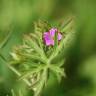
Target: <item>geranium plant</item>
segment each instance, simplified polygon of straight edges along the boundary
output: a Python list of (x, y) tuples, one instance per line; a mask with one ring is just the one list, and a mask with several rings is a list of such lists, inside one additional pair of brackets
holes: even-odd
[[(64, 56), (65, 52), (66, 54), (65, 50), (68, 49), (69, 44), (66, 44), (70, 41), (73, 41), (69, 39), (71, 38), (73, 33), (72, 25), (73, 27), (73, 22), (72, 18), (68, 20), (66, 21), (68, 22), (64, 22), (63, 26), (58, 27), (54, 27), (48, 24), (47, 22), (39, 21), (38, 22), (34, 24), (34, 32), (29, 33), (28, 35), (24, 35), (24, 39), (23, 40), (22, 45), (15, 47), (11, 53), (12, 58), (10, 62), (10, 66), (11, 70), (15, 72), (19, 77), (19, 80), (24, 80), (28, 86), (34, 90), (34, 96), (40, 96), (44, 88), (46, 88), (47, 84), (47, 82), (50, 78), (50, 74), (53, 73), (56, 77), (59, 83), (61, 81), (62, 77), (66, 77), (66, 75), (64, 69), (64, 62), (66, 59)], [(71, 32), (68, 32), (69, 31)]]

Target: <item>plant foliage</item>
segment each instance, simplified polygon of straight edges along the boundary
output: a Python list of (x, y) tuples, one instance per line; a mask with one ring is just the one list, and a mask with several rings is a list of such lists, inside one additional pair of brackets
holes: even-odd
[[(65, 22), (64, 23), (61, 27), (58, 27), (58, 29), (62, 34), (63, 38), (62, 39), (59, 43), (59, 46), (58, 43), (57, 36), (55, 33), (55, 45), (53, 46), (47, 46), (44, 44), (43, 35), (44, 32), (48, 32), (48, 31), (52, 26), (48, 24), (48, 23), (44, 21), (40, 21), (40, 20), (36, 23), (34, 23), (34, 32), (27, 34), (29, 35), (24, 35), (24, 36), (23, 40), (22, 45), (14, 47), (13, 51), (10, 53), (12, 57), (11, 61), (10, 62), (10, 66), (12, 67), (20, 73), (19, 78), (19, 80), (24, 80), (28, 82), (29, 82), (29, 87), (33, 89), (31, 90), (34, 90), (34, 96), (40, 96), (40, 95), (45, 87), (47, 86), (47, 83), (50, 78), (50, 74), (53, 73), (56, 77), (59, 83), (61, 81), (62, 77), (65, 77), (64, 66), (64, 60), (65, 62), (66, 58), (64, 58), (64, 52), (69, 46), (72, 42), (72, 40), (70, 40), (72, 37), (74, 32), (72, 25), (73, 27), (73, 20), (71, 17), (71, 19)], [(13, 70), (15, 73), (17, 72)]]

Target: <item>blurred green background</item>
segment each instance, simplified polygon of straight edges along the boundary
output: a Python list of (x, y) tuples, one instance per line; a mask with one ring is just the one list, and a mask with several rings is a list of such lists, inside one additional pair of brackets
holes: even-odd
[[(7, 59), (11, 58), (9, 53), (14, 45), (18, 45), (22, 40), (22, 35), (25, 33), (32, 32), (33, 28), (33, 24), (34, 20), (35, 22), (39, 19), (48, 21), (49, 23), (53, 25), (57, 25), (61, 22), (64, 22), (65, 17), (74, 16), (75, 18), (76, 30), (75, 28), (76, 34), (75, 43), (72, 45), (67, 55), (66, 54), (66, 59), (65, 66), (64, 66), (67, 77), (62, 80), (61, 84), (59, 84), (52, 78), (49, 82), (48, 88), (45, 89), (43, 93), (44, 96), (96, 96), (96, 0), (0, 0), (0, 53), (1, 54)], [(10, 90), (15, 87), (15, 89), (21, 88), (23, 91), (27, 90), (22, 87), (23, 86), (27, 86), (18, 81), (16, 75), (8, 69), (3, 57), (0, 54), (0, 92), (0, 96), (7, 96), (8, 93), (11, 96), (11, 94)], [(23, 95), (26, 96), (32, 96), (32, 94), (31, 90), (27, 88), (29, 90), (27, 95)], [(5, 45), (2, 44), (6, 41)], [(10, 36), (8, 40), (8, 38), (9, 34)]]

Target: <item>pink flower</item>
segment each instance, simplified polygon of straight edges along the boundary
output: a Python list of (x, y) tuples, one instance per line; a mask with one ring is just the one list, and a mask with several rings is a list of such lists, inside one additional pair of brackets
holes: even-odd
[(48, 31), (50, 32), (44, 32), (43, 36), (44, 40), (44, 41), (47, 46), (54, 45), (54, 40), (55, 34), (57, 31), (58, 33), (58, 40), (59, 42), (62, 38), (62, 36), (60, 32), (58, 32), (59, 31), (55, 28), (52, 28)]

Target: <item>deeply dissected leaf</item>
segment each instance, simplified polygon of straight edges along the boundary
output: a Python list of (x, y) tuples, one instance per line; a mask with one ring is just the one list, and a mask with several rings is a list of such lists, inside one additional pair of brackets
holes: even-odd
[[(65, 57), (64, 59), (62, 53), (63, 51), (61, 50), (67, 50), (63, 48), (66, 48), (66, 38), (70, 38), (70, 36), (69, 35), (63, 36), (63, 34), (62, 33), (62, 38), (60, 42), (58, 42), (58, 32), (56, 32), (54, 39), (55, 45), (53, 46), (46, 46), (46, 44), (44, 44), (43, 37), (43, 33), (49, 31), (51, 27), (45, 22), (39, 21), (40, 22), (36, 23), (35, 24), (34, 32), (24, 36), (23, 43), (20, 47), (15, 48), (15, 50), (11, 54), (13, 58), (12, 62), (10, 63), (17, 64), (18, 64), (19, 68), (13, 65), (10, 66), (14, 66), (21, 74), (19, 80), (23, 80), (25, 79), (29, 81), (27, 82), (30, 82), (32, 90), (34, 90), (34, 96), (40, 96), (40, 95), (45, 87), (49, 78), (48, 78), (50, 74), (49, 73), (49, 72), (53, 72), (55, 75), (59, 83), (61, 81), (62, 77), (65, 77), (65, 74), (63, 66), (64, 65)], [(66, 27), (68, 26), (65, 23)], [(70, 23), (68, 20), (68, 24)], [(66, 29), (65, 27), (64, 31)]]
[(65, 76), (64, 69), (59, 67), (54, 64), (55, 65), (52, 65), (51, 64), (50, 69), (55, 72), (60, 74), (61, 76)]
[(42, 71), (41, 79), (37, 85), (33, 87), (37, 88), (36, 89), (34, 95), (35, 96), (40, 96), (40, 92), (41, 93), (43, 89), (46, 84), (48, 78), (47, 77), (47, 71), (49, 70), (44, 69), (43, 73)]
[(37, 66), (39, 67), (29, 70), (23, 74), (20, 78), (21, 79), (23, 79), (34, 74), (36, 74), (36, 75), (41, 71), (43, 71), (41, 70), (45, 67), (41, 66)]
[(74, 24), (73, 19), (75, 18), (72, 17), (70, 17), (66, 19), (64, 23), (63, 21), (63, 23), (60, 27), (60, 31), (63, 33), (69, 33), (71, 29), (72, 31), (74, 29), (73, 26), (74, 26), (73, 22)]
[(8, 35), (7, 36), (0, 45), (0, 49), (4, 47), (7, 43), (9, 40), (11, 36), (13, 31), (10, 31)]
[(64, 68), (62, 68), (61, 64), (60, 66), (57, 64), (51, 64), (49, 69), (51, 73), (52, 72), (54, 75), (54, 77), (55, 75), (57, 79), (59, 83), (60, 83), (60, 82), (62, 78), (62, 77), (66, 77), (64, 70)]

